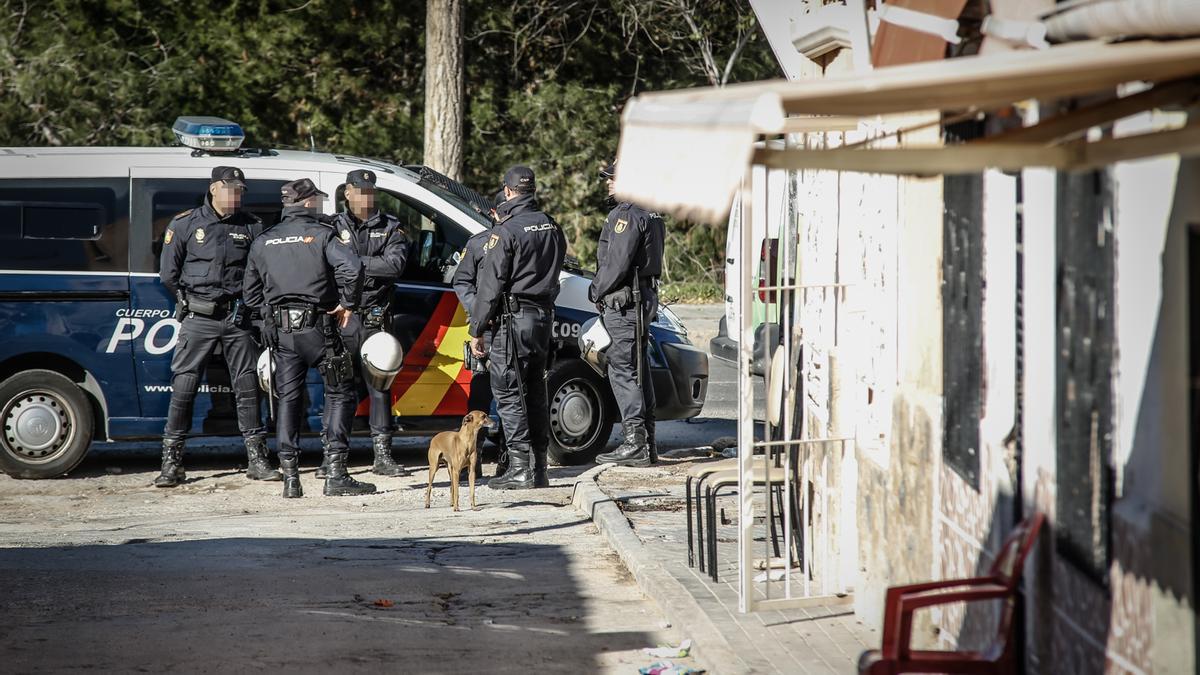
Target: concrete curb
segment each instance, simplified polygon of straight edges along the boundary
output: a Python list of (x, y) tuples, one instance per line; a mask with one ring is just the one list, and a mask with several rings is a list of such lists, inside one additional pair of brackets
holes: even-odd
[(620, 557), (644, 593), (658, 604), (670, 622), (693, 641), (692, 652), (710, 673), (732, 675), (752, 672), (738, 656), (725, 637), (692, 596), (645, 548), (617, 504), (599, 489), (596, 479), (610, 465), (600, 465), (578, 476), (574, 489), (572, 502), (576, 509), (589, 516)]

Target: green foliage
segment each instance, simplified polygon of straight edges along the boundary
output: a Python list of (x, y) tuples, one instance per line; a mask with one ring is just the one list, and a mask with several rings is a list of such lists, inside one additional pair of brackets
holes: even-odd
[[(237, 0), (225, 3), (156, 3), (134, 0), (2, 0), (0, 14), (0, 145), (163, 145), (171, 142), (170, 125), (178, 114), (215, 114), (239, 121), (248, 132), (247, 144), (317, 149), (419, 163), (422, 151), (425, 4), (414, 0)], [(574, 252), (587, 264), (594, 263), (595, 241), (604, 216), (604, 191), (596, 169), (615, 152), (623, 101), (639, 92), (772, 77), (779, 73), (746, 3), (734, 0), (517, 0), (509, 4), (466, 0), (466, 182), (487, 195), (495, 191), (505, 167), (521, 162), (535, 168), (544, 205), (565, 227)], [(724, 230), (669, 221), (666, 280), (722, 282)]]

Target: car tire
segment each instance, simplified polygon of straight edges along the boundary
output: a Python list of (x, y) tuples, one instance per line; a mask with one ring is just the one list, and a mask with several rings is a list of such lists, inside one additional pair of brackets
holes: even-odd
[(75, 468), (85, 456), (93, 439), (94, 421), (92, 407), (86, 394), (70, 379), (57, 372), (46, 370), (29, 370), (17, 374), (0, 383), (0, 461), (0, 470), (16, 478), (37, 479), (61, 476)]
[(605, 447), (611, 435), (615, 410), (615, 406), (607, 381), (603, 379), (589, 366), (578, 358), (560, 358), (550, 371), (547, 380), (547, 394), (549, 406), (550, 430), (549, 457), (551, 462), (558, 466), (584, 464), (592, 461)]

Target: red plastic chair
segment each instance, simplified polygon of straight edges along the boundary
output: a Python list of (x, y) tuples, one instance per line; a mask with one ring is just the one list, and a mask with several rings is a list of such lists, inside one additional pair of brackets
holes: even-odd
[[(889, 588), (885, 600), (882, 649), (864, 652), (859, 661), (859, 675), (895, 675), (901, 673), (1015, 673), (1016, 657), (1011, 634), (1019, 585), (1025, 560), (1035, 543), (1044, 521), (1044, 514), (1036, 513), (1016, 527), (1005, 541), (987, 576), (958, 580), (921, 583)], [(914, 611), (923, 608), (957, 602), (969, 602), (996, 599), (1005, 600), (996, 640), (983, 651), (966, 651), (914, 650), (910, 648)]]

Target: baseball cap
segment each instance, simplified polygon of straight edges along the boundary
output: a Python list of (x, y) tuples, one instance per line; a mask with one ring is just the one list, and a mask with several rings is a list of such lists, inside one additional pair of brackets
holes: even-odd
[(284, 184), (281, 189), (282, 201), (286, 204), (300, 202), (315, 196), (320, 196), (327, 197), (328, 195), (317, 188), (315, 184), (307, 177)]
[(606, 179), (615, 178), (616, 166), (614, 161), (609, 161), (600, 169), (599, 173), (602, 178)]
[(241, 170), (235, 167), (227, 166), (216, 166), (211, 173), (210, 184), (218, 182), (225, 182), (238, 184), (245, 188), (244, 175)]
[(536, 185), (534, 173), (529, 167), (518, 165), (510, 168), (504, 175), (504, 185), (517, 192), (527, 193), (536, 191)]
[(348, 172), (346, 179), (346, 184), (361, 188), (368, 187), (373, 189), (376, 185), (376, 177), (373, 171), (363, 169)]

